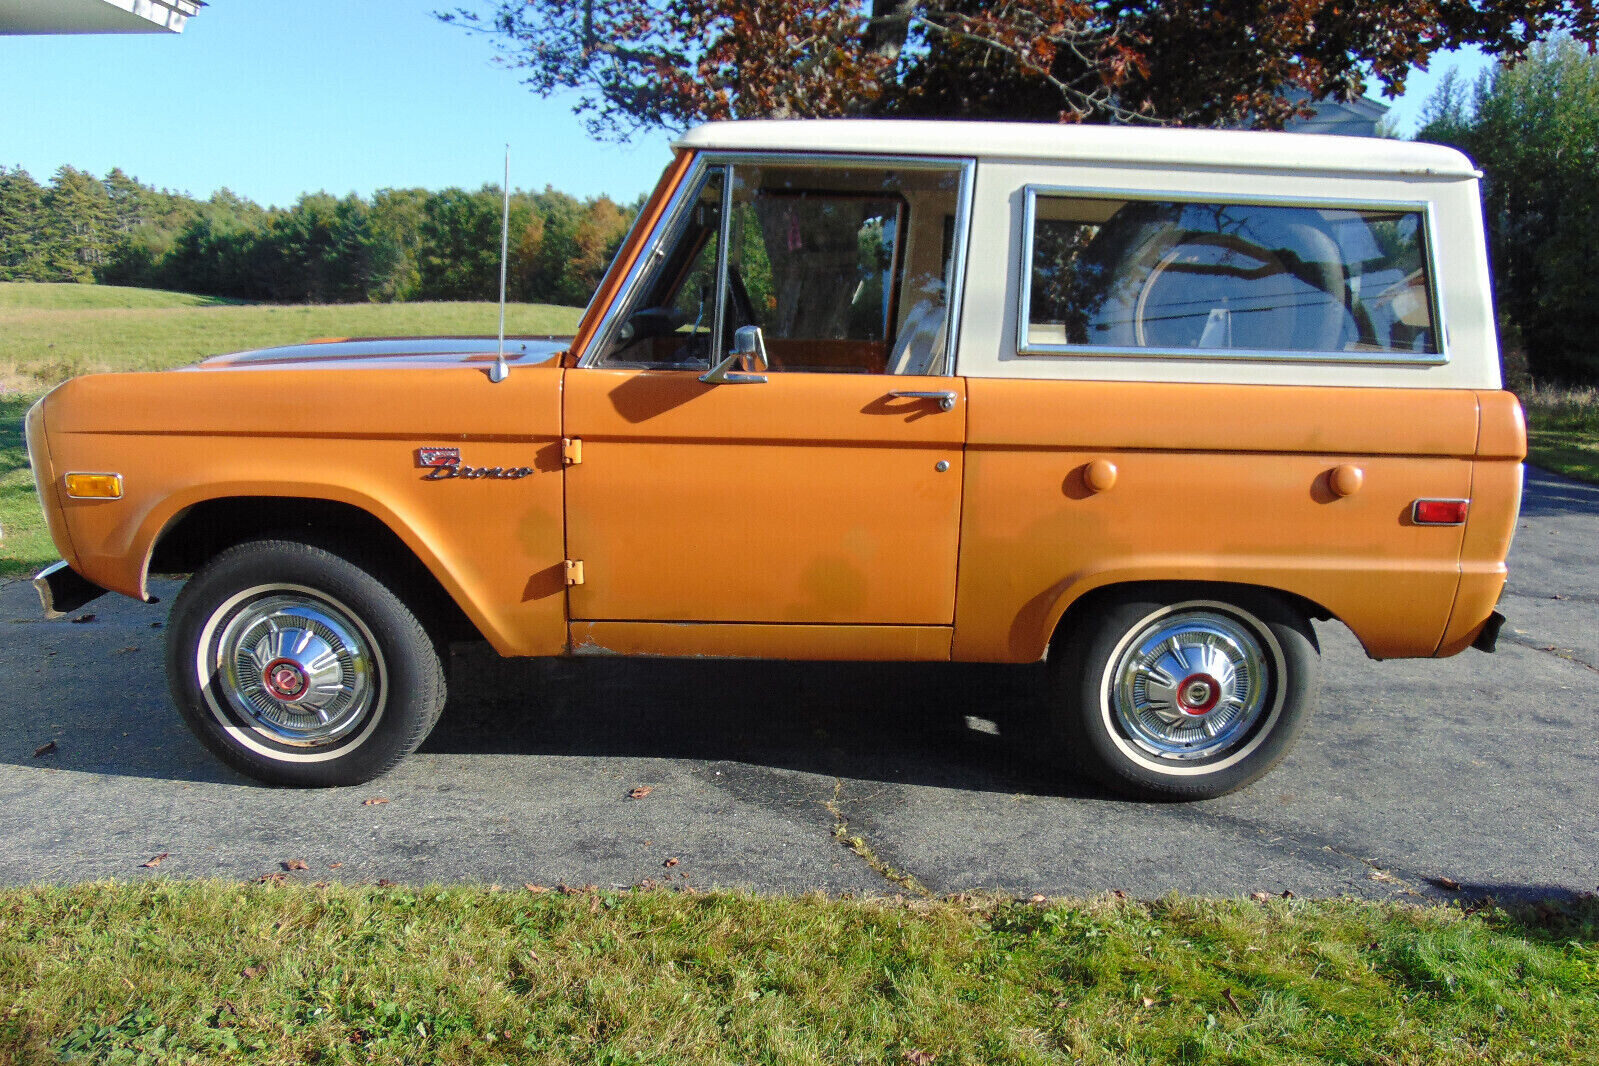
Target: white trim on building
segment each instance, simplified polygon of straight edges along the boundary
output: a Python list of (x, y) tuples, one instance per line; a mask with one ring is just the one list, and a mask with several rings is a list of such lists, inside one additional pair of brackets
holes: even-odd
[(181, 33), (187, 21), (205, 5), (204, 0), (0, 0), (0, 35), (139, 33)]

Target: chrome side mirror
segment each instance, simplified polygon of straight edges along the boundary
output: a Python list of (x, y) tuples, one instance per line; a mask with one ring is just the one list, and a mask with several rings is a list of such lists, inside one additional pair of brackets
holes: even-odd
[(742, 369), (755, 372), (765, 372), (770, 368), (761, 328), (752, 325), (738, 328), (734, 335), (732, 354), (742, 358)]
[(767, 383), (767, 378), (764, 373), (747, 371), (765, 371), (770, 368), (761, 331), (755, 326), (744, 326), (735, 331), (733, 349), (727, 357), (698, 379), (706, 384), (742, 384)]

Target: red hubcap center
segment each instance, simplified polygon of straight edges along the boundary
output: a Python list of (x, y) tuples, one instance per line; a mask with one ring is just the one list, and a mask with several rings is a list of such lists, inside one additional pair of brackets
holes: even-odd
[(298, 699), (305, 693), (307, 686), (307, 678), (304, 670), (299, 663), (289, 659), (278, 659), (267, 665), (263, 672), (264, 684), (274, 697), (282, 700), (291, 701)]
[(1221, 696), (1221, 686), (1215, 678), (1206, 673), (1194, 673), (1183, 679), (1177, 687), (1178, 708), (1183, 714), (1194, 717), (1201, 717), (1209, 713), (1219, 703)]

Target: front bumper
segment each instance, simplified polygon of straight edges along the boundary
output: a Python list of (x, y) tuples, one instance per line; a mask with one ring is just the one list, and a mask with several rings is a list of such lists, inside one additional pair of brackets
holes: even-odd
[(46, 617), (53, 619), (79, 609), (109, 591), (81, 576), (64, 561), (60, 561), (37, 574), (32, 580), (41, 601)]

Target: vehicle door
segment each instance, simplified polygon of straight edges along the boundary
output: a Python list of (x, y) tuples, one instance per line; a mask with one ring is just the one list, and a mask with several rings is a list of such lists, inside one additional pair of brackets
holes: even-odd
[(965, 423), (965, 383), (948, 375), (955, 278), (969, 169), (963, 162), (888, 164), (803, 157), (793, 162), (701, 161), (646, 256), (646, 267), (564, 385), (564, 431), (581, 455), (567, 470), (567, 546), (582, 575), (569, 591), (572, 620), (948, 627), (953, 621)]

